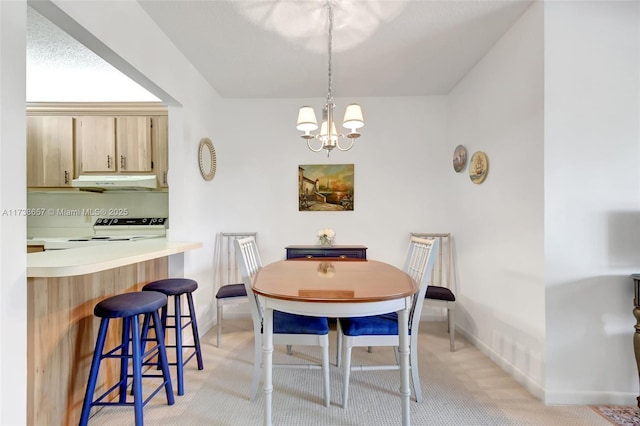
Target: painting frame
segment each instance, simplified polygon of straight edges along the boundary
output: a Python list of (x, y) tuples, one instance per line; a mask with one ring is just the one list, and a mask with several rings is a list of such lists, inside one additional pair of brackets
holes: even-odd
[(298, 166), (298, 211), (354, 211), (354, 193), (355, 185), (354, 164), (304, 164)]

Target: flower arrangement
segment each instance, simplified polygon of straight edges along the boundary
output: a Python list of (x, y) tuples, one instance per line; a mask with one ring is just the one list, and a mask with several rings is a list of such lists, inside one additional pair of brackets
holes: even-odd
[(321, 245), (331, 245), (333, 240), (335, 237), (335, 232), (330, 228), (323, 228), (325, 229), (320, 229), (317, 234), (318, 237)]

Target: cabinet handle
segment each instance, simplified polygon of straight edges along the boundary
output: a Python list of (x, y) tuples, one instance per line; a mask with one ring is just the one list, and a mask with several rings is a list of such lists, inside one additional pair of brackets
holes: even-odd
[(126, 159), (125, 157), (121, 155), (120, 158), (120, 168), (124, 170), (125, 168), (126, 170)]
[(64, 184), (68, 184), (69, 182), (69, 173), (66, 169), (64, 172)]
[(165, 184), (166, 186), (167, 182), (167, 172), (165, 172), (167, 171), (163, 172), (163, 184)]
[(107, 168), (110, 169), (112, 168), (111, 161), (111, 156), (109, 155), (107, 155)]
[(313, 255), (306, 255), (305, 257), (309, 259), (313, 258)]
[(348, 257), (345, 255), (340, 255), (339, 257), (340, 259), (344, 259)]

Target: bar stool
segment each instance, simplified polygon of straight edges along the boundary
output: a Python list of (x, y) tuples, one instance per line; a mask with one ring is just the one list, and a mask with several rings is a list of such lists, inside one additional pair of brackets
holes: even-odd
[[(146, 285), (142, 288), (143, 292), (148, 291), (153, 291), (160, 292), (166, 295), (174, 297), (174, 315), (168, 315), (167, 305), (163, 307), (161, 313), (161, 322), (164, 330), (171, 328), (175, 329), (175, 345), (166, 345), (167, 348), (176, 348), (176, 362), (169, 362), (169, 365), (175, 365), (177, 369), (178, 395), (184, 395), (184, 387), (183, 368), (195, 355), (197, 359), (198, 370), (203, 370), (203, 364), (192, 293), (197, 289), (198, 285), (195, 280), (183, 278), (171, 278), (152, 282)], [(194, 345), (184, 345), (183, 342), (182, 330), (191, 324), (194, 342)], [(181, 296), (185, 294), (188, 303), (189, 315), (182, 315), (181, 310)], [(186, 348), (194, 348), (194, 352), (184, 359), (183, 350)], [(167, 318), (173, 318), (173, 325), (167, 325)], [(182, 318), (189, 318), (189, 321), (182, 323)]]
[[(164, 387), (168, 405), (174, 405), (174, 398), (164, 340), (158, 309), (167, 305), (167, 296), (159, 292), (131, 292), (110, 297), (98, 303), (94, 308), (94, 315), (101, 318), (98, 335), (94, 352), (80, 419), (80, 426), (87, 425), (91, 407), (112, 405), (119, 406), (134, 406), (136, 426), (143, 426), (143, 406)], [(120, 377), (118, 382), (97, 398), (93, 399), (101, 361), (110, 358), (120, 359)], [(120, 344), (111, 350), (103, 352), (110, 320), (115, 318), (122, 318), (122, 338)], [(142, 377), (162, 378), (162, 383), (144, 401), (142, 391)], [(142, 374), (143, 361), (146, 356), (157, 356), (162, 374)], [(152, 318), (155, 334), (152, 340), (141, 336), (139, 315), (144, 315), (143, 329), (148, 328)], [(132, 388), (133, 402), (127, 402), (127, 384), (129, 376), (133, 378)], [(104, 399), (116, 389), (120, 389), (117, 401), (104, 401)], [(140, 350), (147, 345), (142, 342), (155, 341), (155, 345), (148, 351)], [(128, 374), (129, 358), (132, 362), (132, 374)], [(131, 353), (128, 352), (131, 342)]]

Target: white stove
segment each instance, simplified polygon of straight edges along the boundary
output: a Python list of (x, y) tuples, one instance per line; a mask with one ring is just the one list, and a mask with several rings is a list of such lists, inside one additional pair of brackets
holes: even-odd
[(167, 218), (98, 218), (93, 226), (94, 235), (83, 237), (61, 238), (50, 238), (44, 239), (45, 250), (65, 249), (109, 243), (124, 242), (129, 242), (153, 238), (161, 238), (166, 236), (166, 230)]

